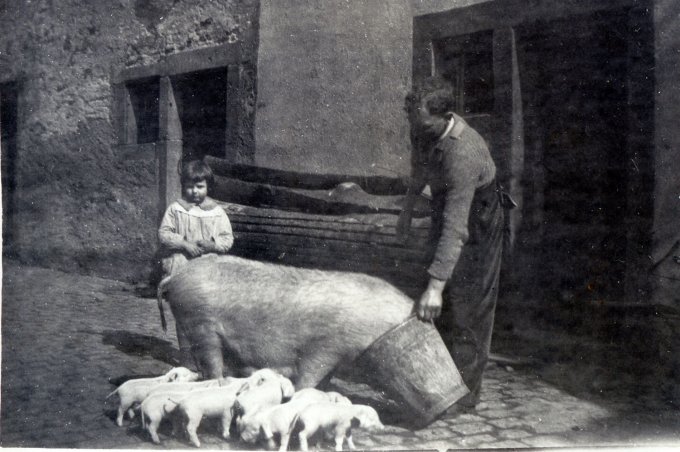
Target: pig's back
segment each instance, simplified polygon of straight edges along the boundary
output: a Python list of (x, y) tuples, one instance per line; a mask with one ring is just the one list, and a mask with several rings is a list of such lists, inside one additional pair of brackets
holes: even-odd
[(249, 308), (256, 302), (268, 307), (283, 304), (296, 311), (307, 312), (329, 309), (353, 310), (360, 308), (363, 316), (378, 313), (400, 320), (409, 314), (414, 302), (402, 292), (385, 281), (375, 277), (359, 273), (315, 270), (255, 261), (232, 256), (207, 256), (189, 262), (168, 284), (170, 302), (175, 299), (193, 299), (198, 304), (217, 304), (230, 309), (242, 305)]
[[(345, 349), (352, 354), (367, 347), (384, 332), (401, 323), (411, 314), (413, 303), (405, 294), (381, 279), (358, 273), (312, 270), (254, 261), (232, 256), (198, 258), (190, 262), (168, 282), (167, 298), (173, 309), (185, 311), (179, 315), (210, 322), (220, 318), (221, 334), (247, 362), (250, 357), (258, 357), (262, 365), (267, 366), (275, 363), (284, 350), (308, 349), (316, 344)], [(242, 341), (242, 337), (248, 337), (250, 341)]]

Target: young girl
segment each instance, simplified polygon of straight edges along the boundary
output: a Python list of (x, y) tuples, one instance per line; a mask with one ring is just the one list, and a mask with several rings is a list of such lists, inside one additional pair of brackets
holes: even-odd
[[(181, 177), (182, 198), (174, 202), (167, 208), (158, 231), (161, 247), (163, 278), (175, 273), (191, 259), (210, 253), (223, 254), (227, 253), (233, 244), (233, 235), (229, 219), (223, 209), (213, 200), (207, 196), (209, 187), (213, 186), (214, 176), (210, 167), (202, 161), (192, 161), (183, 165)], [(191, 346), (185, 333), (176, 321), (176, 329), (180, 353), (179, 358), (180, 365), (187, 367), (195, 367), (190, 351)]]
[(233, 243), (232, 229), (228, 217), (222, 208), (213, 200), (207, 196), (209, 187), (214, 183), (214, 176), (210, 167), (202, 161), (195, 160), (183, 165), (181, 177), (182, 193), (182, 198), (172, 203), (166, 210), (158, 231), (159, 239), (163, 253), (162, 264), (164, 277), (173, 274), (189, 260), (209, 253), (224, 254), (228, 252)]

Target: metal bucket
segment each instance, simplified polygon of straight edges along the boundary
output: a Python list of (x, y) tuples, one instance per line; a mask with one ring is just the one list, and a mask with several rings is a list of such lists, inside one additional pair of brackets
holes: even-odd
[(356, 368), (374, 388), (383, 392), (411, 416), (416, 427), (424, 427), (433, 421), (458, 400), (469, 392), (440, 335), (432, 324), (423, 322), (412, 316), (404, 322), (385, 333), (363, 352), (355, 362)]

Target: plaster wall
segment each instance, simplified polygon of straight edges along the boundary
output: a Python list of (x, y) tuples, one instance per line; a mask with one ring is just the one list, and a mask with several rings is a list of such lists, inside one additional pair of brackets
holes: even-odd
[(661, 304), (668, 304), (680, 309), (680, 256), (680, 236), (680, 135), (677, 124), (680, 113), (680, 84), (677, 77), (680, 72), (680, 37), (677, 31), (680, 27), (680, 4), (673, 0), (657, 0), (654, 7), (656, 60), (655, 68), (656, 92), (655, 131), (656, 135), (655, 158), (655, 196), (652, 257), (654, 265), (653, 271), (654, 301)]
[(374, 0), (366, 2), (327, 0), (262, 0), (261, 7), (258, 61), (258, 97), (255, 134), (256, 144), (255, 163), (260, 166), (318, 173), (373, 174), (391, 175), (408, 173), (408, 125), (403, 109), (404, 97), (410, 86), (412, 51), (412, 18), (410, 4), (408, 0)]
[(31, 2), (2, 2), (0, 12), (0, 82), (18, 81), (18, 122), (16, 159), (12, 253), (25, 263), (137, 281), (146, 279), (156, 243), (157, 164), (154, 159), (123, 158), (116, 150), (111, 74), (127, 67), (156, 63), (162, 55), (248, 39), (244, 49), (254, 54), (257, 19), (257, 0), (153, 0), (82, 1), (78, 0), (39, 0)]

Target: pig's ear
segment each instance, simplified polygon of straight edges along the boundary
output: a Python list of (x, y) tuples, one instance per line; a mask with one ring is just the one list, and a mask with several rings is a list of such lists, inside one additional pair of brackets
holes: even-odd
[(173, 382), (177, 380), (179, 376), (177, 371), (175, 370), (174, 370), (169, 373), (168, 380), (169, 382)]
[(282, 378), (281, 382), (282, 398), (285, 399), (290, 399), (295, 393), (295, 389), (291, 381), (286, 378)]
[(237, 390), (236, 395), (237, 396), (241, 395), (244, 392), (250, 389), (250, 386), (248, 382), (246, 382)]

